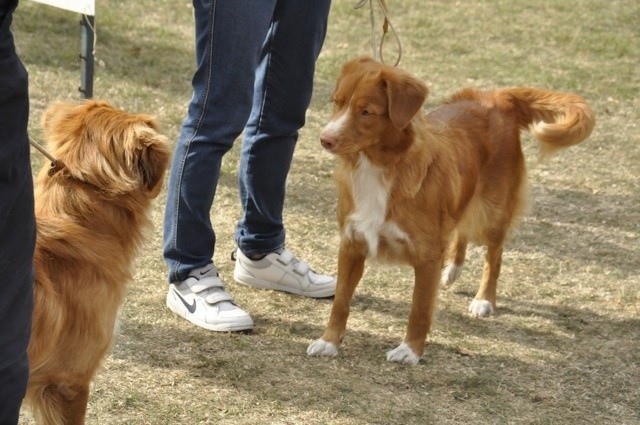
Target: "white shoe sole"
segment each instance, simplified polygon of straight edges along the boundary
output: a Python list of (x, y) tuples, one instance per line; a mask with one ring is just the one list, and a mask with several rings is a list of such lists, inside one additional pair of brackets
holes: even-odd
[(328, 288), (320, 288), (315, 291), (306, 291), (286, 285), (281, 284), (274, 282), (261, 279), (236, 272), (234, 272), (234, 280), (239, 284), (256, 288), (274, 290), (312, 298), (327, 298), (335, 295), (335, 285)]

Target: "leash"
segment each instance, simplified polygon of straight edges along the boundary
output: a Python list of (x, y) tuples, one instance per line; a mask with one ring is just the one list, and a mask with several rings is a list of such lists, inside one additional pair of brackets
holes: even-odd
[(81, 25), (85, 25), (92, 31), (93, 35), (92, 55), (93, 55), (95, 59), (96, 52), (97, 40), (97, 31), (96, 29), (97, 27), (94, 20), (93, 25), (92, 25), (87, 15), (83, 14), (82, 16), (82, 20)]
[(402, 56), (402, 45), (399, 37), (389, 18), (385, 0), (377, 0), (380, 9), (384, 17), (384, 21), (382, 27), (383, 33), (379, 45), (377, 47), (375, 25), (375, 17), (373, 0), (358, 0), (353, 9), (359, 9), (365, 6), (366, 3), (369, 3), (370, 12), (371, 36), (372, 49), (374, 58), (379, 59), (382, 63), (386, 63), (383, 57), (383, 47), (386, 36), (390, 28), (393, 36), (396, 42), (398, 52), (394, 67), (398, 65)]
[(52, 176), (57, 172), (64, 168), (64, 163), (56, 159), (39, 144), (30, 137), (29, 136), (29, 141), (31, 145), (35, 148), (42, 154), (51, 161), (51, 165), (47, 175)]

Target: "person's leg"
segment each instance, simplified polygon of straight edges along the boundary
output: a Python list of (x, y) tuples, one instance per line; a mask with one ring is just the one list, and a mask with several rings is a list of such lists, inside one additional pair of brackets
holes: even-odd
[(317, 274), (311, 270), (306, 262), (298, 260), (292, 252), (284, 248), (285, 232), (282, 216), (285, 194), (285, 185), (299, 130), (304, 125), (306, 111), (311, 99), (315, 64), (324, 40), (330, 4), (330, 0), (303, 2), (295, 0), (279, 0), (274, 13), (274, 18), (262, 52), (260, 65), (257, 71), (252, 113), (246, 127), (241, 156), (239, 174), (240, 195), (243, 213), (237, 227), (236, 236), (238, 247), (234, 276), (236, 282), (259, 288), (272, 289), (315, 298), (328, 297), (335, 293), (336, 281), (334, 277)]
[(0, 3), (0, 118), (0, 194), (0, 271), (4, 279), (0, 284), (0, 360), (0, 425), (17, 424), (20, 406), (25, 393), (28, 377), (28, 366), (27, 349), (30, 336), (33, 301), (33, 254), (35, 239), (35, 222), (33, 204), (33, 190), (27, 130), (29, 108), (28, 95), (28, 76), (16, 53), (10, 28), (12, 12), (18, 1)]
[(196, 71), (192, 79), (193, 93), (177, 144), (170, 173), (164, 228), (164, 256), (169, 268), (169, 282), (185, 280), (191, 270), (208, 265), (213, 257), (215, 241), (215, 235), (210, 218), (210, 211), (216, 191), (222, 157), (231, 147), (234, 141), (242, 131), (251, 112), (255, 71), (258, 64), (260, 51), (271, 21), (275, 0), (194, 0), (196, 31)]
[(254, 323), (249, 314), (236, 306), (231, 297), (225, 290), (216, 268), (212, 263), (215, 244), (215, 234), (210, 218), (210, 212), (216, 192), (222, 158), (242, 131), (250, 114), (252, 104), (254, 79), (261, 49), (272, 19), (276, 0), (194, 0), (196, 28), (196, 53), (197, 69), (192, 80), (193, 94), (176, 148), (170, 173), (164, 230), (165, 236), (164, 256), (169, 268), (169, 286), (166, 302), (170, 310), (201, 327), (215, 331), (233, 331), (251, 329)]
[(279, 0), (274, 11), (274, 18), (263, 47), (256, 76), (253, 104), (250, 118), (245, 128), (239, 172), (240, 193), (243, 215), (237, 226), (236, 239), (240, 250), (247, 255), (268, 253), (281, 249), (285, 241), (285, 231), (282, 218), (286, 180), (299, 130), (304, 124), (306, 111), (311, 98), (316, 60), (320, 52), (325, 36), (331, 0), (315, 0), (311, 2), (302, 2), (298, 0)]

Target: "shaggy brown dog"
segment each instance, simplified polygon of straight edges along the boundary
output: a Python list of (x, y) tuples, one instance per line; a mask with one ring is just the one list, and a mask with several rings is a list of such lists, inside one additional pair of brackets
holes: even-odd
[(366, 257), (410, 264), (414, 267), (415, 279), (412, 305), (404, 342), (387, 354), (387, 360), (404, 363), (417, 363), (423, 353), (427, 333), (430, 329), (441, 268), (449, 260), (441, 280), (450, 284), (460, 273), (468, 241), (487, 246), (483, 280), (469, 311), (474, 315), (485, 316), (495, 309), (497, 280), (499, 275), (504, 240), (526, 203), (525, 163), (520, 143), (520, 130), (529, 128), (540, 143), (543, 153), (576, 144), (588, 137), (595, 123), (594, 115), (583, 99), (577, 95), (526, 88), (511, 88), (485, 93), (468, 89), (456, 94), (440, 108), (424, 116), (420, 111), (428, 91), (423, 83), (404, 71), (363, 58), (348, 63), (343, 67), (333, 97), (335, 107), (333, 116), (320, 135), (323, 147), (337, 156), (336, 178), (339, 194), (338, 217), (341, 233), (336, 294), (328, 326), (322, 337), (308, 347), (309, 355), (334, 356), (345, 332), (350, 302), (357, 284), (361, 279)]
[(26, 401), (33, 408), (35, 416), (44, 424), (84, 424), (90, 382), (111, 344), (118, 310), (123, 300), (126, 284), (132, 279), (132, 264), (149, 220), (146, 215), (151, 201), (160, 191), (170, 154), (166, 138), (160, 134), (153, 118), (146, 115), (133, 115), (114, 108), (102, 101), (88, 101), (79, 105), (56, 103), (45, 114), (43, 121), (44, 130), (52, 155), (64, 164), (64, 168), (51, 176), (45, 166), (36, 180), (36, 207), (37, 237), (35, 257), (35, 301), (31, 341), (29, 346), (30, 372)]

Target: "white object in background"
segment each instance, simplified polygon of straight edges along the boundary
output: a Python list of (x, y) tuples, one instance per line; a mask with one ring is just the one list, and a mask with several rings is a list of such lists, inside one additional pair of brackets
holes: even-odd
[(95, 0), (33, 0), (33, 1), (49, 5), (63, 9), (91, 16), (95, 16)]

